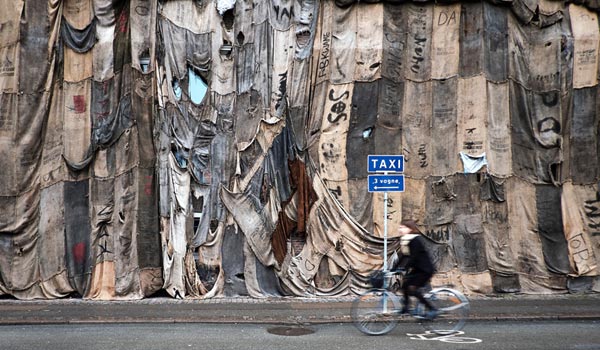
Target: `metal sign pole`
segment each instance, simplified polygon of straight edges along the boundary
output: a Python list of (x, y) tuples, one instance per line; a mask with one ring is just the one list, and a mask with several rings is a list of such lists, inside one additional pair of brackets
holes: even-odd
[(384, 244), (383, 263), (383, 270), (387, 272), (387, 213), (388, 191), (384, 192)]

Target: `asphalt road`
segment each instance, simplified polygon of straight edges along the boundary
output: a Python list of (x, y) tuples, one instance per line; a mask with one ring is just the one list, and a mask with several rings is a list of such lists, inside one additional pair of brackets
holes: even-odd
[(361, 333), (348, 323), (334, 323), (305, 326), (295, 326), (267, 324), (215, 324), (209, 323), (143, 324), (62, 324), (40, 325), (0, 325), (0, 350), (64, 349), (108, 350), (121, 349), (143, 350), (162, 349), (208, 349), (212, 350), (227, 349), (235, 350), (270, 349), (293, 350), (321, 349), (334, 350), (375, 349), (416, 350), (420, 349), (447, 350), (483, 349), (488, 350), (566, 350), (600, 350), (600, 321), (564, 321), (472, 321), (464, 328), (464, 334), (443, 337), (425, 333), (418, 323), (401, 324), (389, 334), (382, 336), (368, 336)]

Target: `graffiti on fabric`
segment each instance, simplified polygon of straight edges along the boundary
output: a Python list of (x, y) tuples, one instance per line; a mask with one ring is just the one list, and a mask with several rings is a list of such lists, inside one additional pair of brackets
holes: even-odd
[(590, 228), (590, 232), (592, 236), (600, 236), (600, 192), (596, 192), (596, 198), (592, 200), (586, 200), (584, 203), (584, 210), (586, 215), (588, 219), (588, 228)]
[(330, 31), (322, 34), (322, 47), (317, 66), (318, 68), (318, 78), (326, 77), (327, 73), (327, 69), (330, 64), (330, 55), (331, 35)]
[(425, 230), (424, 235), (429, 238), (433, 241), (440, 243), (443, 242), (447, 242), (450, 240), (451, 230), (451, 225), (446, 225), (448, 226), (443, 226), (432, 228)]
[(332, 106), (330, 110), (332, 113), (328, 113), (327, 120), (331, 123), (337, 123), (342, 117), (345, 121), (347, 119), (347, 115), (346, 110), (347, 104), (341, 99), (347, 100), (349, 96), (349, 91), (346, 91), (336, 98), (334, 95), (334, 89), (331, 89), (329, 93), (329, 101), (336, 101)]

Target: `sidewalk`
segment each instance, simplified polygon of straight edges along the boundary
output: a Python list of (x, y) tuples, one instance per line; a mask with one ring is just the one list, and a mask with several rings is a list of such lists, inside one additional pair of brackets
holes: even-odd
[[(205, 300), (179, 300), (161, 297), (132, 301), (93, 301), (78, 299), (67, 299), (36, 301), (22, 301), (10, 299), (0, 299), (0, 325), (31, 324), (107, 323), (257, 323), (280, 324), (310, 324), (340, 322), (351, 322), (350, 310), (353, 297), (329, 298), (297, 298), (287, 297), (263, 299), (243, 298), (216, 298)], [(519, 320), (600, 320), (600, 293), (593, 294), (541, 295), (511, 295), (495, 297), (470, 297), (471, 303), (470, 319), (492, 321)]]

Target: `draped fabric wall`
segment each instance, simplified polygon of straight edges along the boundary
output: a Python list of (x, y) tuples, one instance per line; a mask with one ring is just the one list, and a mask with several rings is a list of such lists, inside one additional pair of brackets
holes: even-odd
[[(336, 296), (358, 293), (369, 287), (369, 274), (383, 265), (384, 219), (388, 225), (390, 256), (398, 244), (394, 228), (403, 218), (417, 219), (438, 270), (432, 284), (452, 283), (467, 293), (517, 292), (531, 293), (600, 292), (600, 157), (598, 95), (600, 29), (596, 2), (567, 3), (554, 0), (451, 2), (289, 0), (250, 1), (216, 0), (48, 0), (0, 0), (0, 68), (0, 294), (23, 299), (50, 299), (74, 295), (90, 299), (140, 299), (163, 291), (175, 298), (208, 298), (226, 296)], [(367, 156), (371, 154), (404, 154), (406, 191), (388, 195), (367, 192)]]

